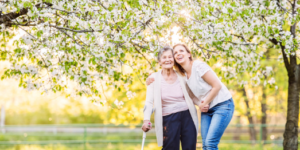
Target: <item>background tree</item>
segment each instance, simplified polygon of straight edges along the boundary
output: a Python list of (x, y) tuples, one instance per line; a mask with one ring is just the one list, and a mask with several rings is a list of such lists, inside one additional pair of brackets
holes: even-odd
[[(44, 91), (60, 91), (65, 90), (69, 87), (74, 87), (69, 94), (85, 95), (90, 97), (90, 99), (98, 99), (103, 95), (99, 91), (103, 85), (110, 85), (113, 87), (118, 88), (122, 85), (131, 81), (131, 77), (135, 73), (139, 75), (147, 68), (151, 68), (151, 63), (149, 60), (146, 65), (138, 64), (139, 60), (147, 58), (147, 53), (152, 52), (159, 44), (152, 41), (145, 41), (145, 35), (142, 34), (146, 27), (148, 27), (156, 11), (162, 12), (161, 6), (157, 3), (150, 6), (145, 3), (137, 1), (78, 1), (36, 1), (1, 1), (1, 9), (4, 14), (0, 17), (1, 31), (1, 39), (4, 43), (13, 38), (20, 35), (20, 30), (25, 32), (21, 38), (16, 40), (14, 43), (17, 48), (12, 51), (8, 51), (3, 43), (1, 51), (2, 60), (9, 60), (12, 65), (5, 73), (3, 78), (10, 77), (18, 78), (21, 86), (30, 90), (35, 89), (40, 89)], [(124, 72), (124, 66), (134, 71)], [(155, 4), (156, 8), (152, 8)], [(144, 43), (148, 43), (146, 47)], [(69, 86), (73, 84), (77, 86)]]
[[(249, 100), (247, 96), (247, 93), (245, 87), (243, 87), (239, 90), (242, 91), (244, 100), (246, 107), (246, 114), (249, 124), (254, 124), (253, 115), (251, 113), (249, 102)], [(250, 138), (252, 141), (256, 141), (257, 140), (256, 136), (257, 136), (255, 128), (255, 126), (250, 126), (249, 129)]]
[[(7, 49), (3, 43), (0, 56), (2, 60), (8, 60), (12, 65), (5, 73), (3, 78), (12, 77), (20, 80), (20, 86), (30, 90), (39, 89), (46, 91), (64, 91), (70, 94), (85, 95), (92, 100), (100, 102), (104, 94), (100, 90), (102, 85), (109, 85), (120, 90), (124, 83), (131, 83), (133, 74), (144, 77), (150, 69), (154, 69), (153, 56), (158, 48), (166, 43), (172, 44), (173, 33), (169, 30), (176, 26), (180, 28), (181, 42), (187, 43), (196, 55), (204, 57), (204, 62), (214, 58), (222, 66), (220, 74), (224, 80), (234, 80), (244, 84), (243, 78), (238, 78), (237, 74), (244, 72), (249, 73), (251, 84), (258, 85), (263, 78), (263, 73), (266, 69), (259, 64), (265, 52), (259, 48), (272, 46), (281, 53), (289, 78), (287, 120), (284, 136), (284, 149), (293, 150), (298, 148), (299, 92), (297, 54), (300, 39), (298, 22), (300, 18), (299, 14), (299, 2), (295, 0), (247, 0), (243, 1), (233, 0), (173, 1), (167, 2), (160, 0), (132, 0), (126, 1), (104, 0), (44, 0), (40, 1), (34, 0), (7, 0), (0, 2), (1, 14), (0, 18), (1, 32), (1, 39), (4, 43), (12, 39), (16, 39), (14, 43), (17, 48), (12, 51)], [(134, 94), (128, 91), (127, 97), (131, 98)], [(25, 34), (19, 39), (21, 29)], [(125, 72), (124, 68), (132, 68)], [(115, 104), (122, 105), (118, 100)], [(125, 86), (125, 90), (130, 89)]]
[(252, 82), (258, 82), (262, 77), (262, 73), (265, 69), (260, 66), (259, 60), (263, 58), (263, 51), (260, 51), (259, 47), (267, 47), (272, 44), (275, 49), (280, 50), (289, 78), (288, 82), (289, 86), (288, 91), (287, 121), (284, 136), (284, 149), (295, 150), (298, 148), (298, 131), (299, 109), (299, 90), (297, 73), (299, 68), (297, 62), (297, 51), (299, 47), (299, 26), (296, 25), (300, 18), (299, 14), (299, 2), (296, 0), (291, 1), (281, 0), (268, 1), (264, 0), (260, 1), (249, 1), (220, 0), (216, 1), (209, 1), (193, 2), (187, 3), (181, 8), (187, 10), (191, 16), (191, 20), (187, 17), (174, 17), (173, 21), (182, 28), (182, 33), (184, 37), (188, 37), (193, 49), (200, 49), (203, 57), (210, 58), (207, 56), (218, 57), (226, 57), (224, 64), (229, 67), (224, 68), (224, 77), (231, 78), (235, 78), (237, 73), (245, 72), (246, 71), (250, 73)]

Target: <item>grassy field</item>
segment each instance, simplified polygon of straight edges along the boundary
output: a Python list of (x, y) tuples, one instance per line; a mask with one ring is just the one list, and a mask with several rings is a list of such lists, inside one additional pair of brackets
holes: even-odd
[[(0, 134), (0, 149), (3, 150), (140, 150), (141, 146), (142, 136), (140, 133), (117, 133), (113, 134), (89, 133), (85, 135), (80, 133), (73, 134), (67, 133), (25, 133), (21, 134), (17, 133), (10, 133), (6, 134)], [(218, 149), (223, 150), (281, 150), (283, 149), (281, 144), (267, 144), (263, 145), (255, 144), (251, 144), (223, 143), (229, 141), (233, 138), (231, 134), (225, 134), (222, 139)], [(154, 133), (147, 133), (147, 142), (145, 146), (145, 150), (160, 150), (161, 148), (157, 146)], [(247, 139), (247, 136), (241, 135), (239, 140), (243, 140)], [(201, 150), (201, 140), (197, 145), (197, 150)], [(200, 141), (201, 137), (198, 138)]]
[[(115, 143), (99, 144), (95, 143), (91, 144), (87, 143), (85, 148), (83, 144), (71, 144), (65, 145), (57, 144), (59, 145), (54, 145), (48, 144), (50, 145), (24, 145), (4, 146), (2, 145), (0, 146), (1, 150), (100, 150), (138, 150), (142, 149), (140, 144), (135, 144)], [(270, 145), (265, 145), (262, 147), (259, 145), (238, 144), (237, 144), (220, 144), (219, 147), (220, 150), (283, 150), (282, 146), (268, 144)], [(156, 145), (158, 144), (154, 143), (149, 143), (147, 144), (146, 144), (144, 149), (147, 150), (160, 150), (162, 149)], [(197, 148), (197, 150), (201, 150), (200, 143)]]

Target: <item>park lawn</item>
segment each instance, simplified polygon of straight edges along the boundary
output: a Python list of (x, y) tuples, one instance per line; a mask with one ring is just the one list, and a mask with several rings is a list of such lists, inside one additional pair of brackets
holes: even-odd
[[(134, 144), (114, 143), (115, 144), (110, 143), (108, 144), (87, 144), (85, 148), (84, 145), (72, 144), (74, 145), (60, 145), (62, 144), (54, 145), (50, 145), (52, 144), (46, 145), (22, 145), (6, 146), (0, 145), (1, 150), (100, 150), (140, 150), (141, 146), (140, 144)], [(266, 145), (261, 148), (260, 145), (237, 144), (220, 144), (219, 147), (220, 150), (282, 150), (284, 149), (280, 146), (274, 145)], [(161, 148), (156, 145), (156, 143), (147, 143), (145, 146), (144, 150), (160, 150)], [(197, 150), (201, 150), (201, 148), (197, 146)]]
[[(98, 133), (88, 133), (85, 135), (82, 133), (55, 133), (57, 134), (51, 133), (41, 133), (37, 132), (35, 133), (14, 133), (0, 134), (0, 141), (32, 141), (63, 140), (84, 140), (84, 138), (87, 140), (120, 140), (120, 141), (129, 139), (136, 140), (142, 139), (142, 133), (112, 133), (108, 134)], [(231, 140), (233, 139), (233, 135), (231, 134), (224, 134), (221, 141), (224, 140)], [(155, 133), (148, 133), (146, 139), (149, 140), (155, 140), (156, 138)], [(239, 139), (242, 140), (249, 140), (249, 136), (246, 134), (242, 134)], [(201, 136), (198, 136), (198, 141), (201, 141)], [(269, 136), (267, 140), (270, 140)], [(300, 141), (300, 137), (299, 135), (299, 139)], [(259, 137), (256, 138), (259, 139)]]
[[(29, 142), (44, 141), (44, 143), (39, 144), (35, 143), (31, 144), (21, 143), (18, 145), (8, 145), (4, 143), (0, 144), (0, 149), (3, 150), (100, 150), (140, 150), (141, 146), (142, 137), (142, 133), (112, 133), (108, 134), (98, 133), (87, 133), (84, 137), (84, 134), (78, 133), (74, 134), (66, 133), (28, 133), (18, 134), (8, 133), (6, 134), (0, 134), (0, 142), (22, 141)], [(262, 149), (257, 143), (256, 145), (246, 144), (224, 143), (227, 140), (232, 140), (232, 135), (227, 134), (222, 137), (221, 143), (219, 146), (220, 150), (281, 150), (283, 149), (281, 144), (265, 144)], [(161, 148), (157, 146), (156, 142), (155, 133), (148, 133), (146, 138), (147, 142), (145, 146), (145, 150), (160, 150)], [(65, 143), (57, 144), (50, 143), (54, 141), (81, 141), (77, 143)], [(247, 140), (247, 135), (241, 135), (240, 140)], [(202, 143), (198, 143), (198, 149), (200, 150), (201, 144)], [(84, 140), (88, 141), (84, 146)], [(201, 138), (199, 135), (198, 140), (200, 142)]]

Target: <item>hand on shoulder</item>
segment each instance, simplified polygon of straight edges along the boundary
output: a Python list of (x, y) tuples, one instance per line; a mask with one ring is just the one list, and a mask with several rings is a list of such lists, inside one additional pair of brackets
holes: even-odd
[(155, 73), (151, 73), (147, 79), (146, 80), (146, 85), (148, 86), (155, 81)]

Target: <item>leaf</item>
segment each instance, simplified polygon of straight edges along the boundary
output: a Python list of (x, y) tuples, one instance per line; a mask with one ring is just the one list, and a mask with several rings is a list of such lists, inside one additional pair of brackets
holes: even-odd
[(37, 37), (40, 38), (42, 36), (43, 32), (44, 31), (40, 30), (37, 32)]

